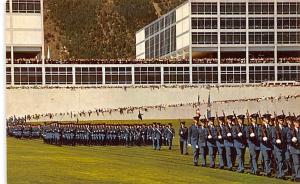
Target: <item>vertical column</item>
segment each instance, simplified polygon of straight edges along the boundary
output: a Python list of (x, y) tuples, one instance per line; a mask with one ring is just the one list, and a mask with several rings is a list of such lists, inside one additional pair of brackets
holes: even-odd
[(72, 69), (72, 83), (74, 87), (76, 84), (76, 68), (73, 64)]
[(10, 51), (11, 57), (11, 85), (14, 86), (14, 48), (15, 47), (11, 46), (10, 47), (11, 53)]
[(164, 68), (162, 64), (161, 66), (161, 85), (165, 84), (164, 83)]
[(10, 40), (11, 60), (11, 85), (14, 86), (14, 54), (13, 39), (13, 27), (12, 12), (12, 0), (9, 0), (9, 5), (10, 11), (9, 15), (10, 21), (10, 26), (9, 30), (10, 34), (10, 38), (11, 42)]
[(45, 75), (46, 77), (45, 66), (45, 54), (44, 43), (45, 45), (44, 41), (45, 43), (44, 38), (44, 25), (43, 21), (44, 23), (43, 17), (44, 13), (43, 15), (43, 0), (40, 1), (41, 11), (40, 10), (41, 14), (41, 26), (42, 30), (41, 28), (42, 44), (41, 50), (42, 54), (42, 84), (44, 87), (46, 83), (46, 79)]
[(249, 78), (250, 80), (249, 76), (250, 78), (249, 69), (249, 30), (248, 32), (249, 28), (249, 1), (247, 0), (246, 5), (246, 81), (247, 85), (250, 81)]
[(135, 70), (133, 69), (135, 69), (133, 65), (131, 68), (132, 82), (133, 86), (135, 83)]
[(278, 16), (277, 11), (277, 1), (275, 0), (274, 3), (274, 67), (275, 81), (278, 81), (278, 64), (277, 57), (278, 59), (277, 53), (278, 49), (277, 40), (277, 14)]
[(102, 85), (105, 85), (105, 68), (106, 67), (102, 66)]
[(189, 23), (189, 76), (190, 82), (188, 83), (192, 84), (193, 83), (192, 78), (192, 65), (193, 67), (192, 63), (193, 65), (192, 61), (193, 57), (192, 59), (192, 49), (193, 51), (192, 42), (192, 29), (191, 24), (192, 26), (192, 20), (191, 15), (192, 17), (192, 10), (191, 12), (192, 6), (191, 8), (192, 4), (190, 0), (189, 2), (189, 15), (188, 19)]
[(218, 19), (217, 17), (218, 27), (218, 51), (217, 49), (218, 55), (218, 84), (221, 84), (221, 34), (220, 19), (221, 19), (220, 16), (220, 0), (218, 0), (217, 5), (217, 11)]

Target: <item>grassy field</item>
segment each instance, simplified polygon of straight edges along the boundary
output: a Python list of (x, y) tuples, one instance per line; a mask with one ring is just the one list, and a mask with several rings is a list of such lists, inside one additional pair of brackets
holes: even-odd
[[(150, 147), (104, 147), (96, 146), (92, 147), (78, 146), (74, 147), (68, 146), (59, 147), (45, 144), (40, 140), (19, 140), (12, 138), (7, 138), (7, 151), (8, 183), (14, 184), (19, 183), (77, 183), (168, 183), (249, 183), (280, 183), (282, 184), (290, 182), (259, 176), (255, 176), (248, 174), (243, 174), (222, 170), (198, 167), (192, 166), (192, 154), (185, 156), (179, 155), (178, 136), (176, 137), (174, 149), (170, 151), (164, 146), (161, 151), (155, 151)], [(173, 121), (176, 131), (178, 122)], [(109, 123), (119, 122), (121, 121), (112, 121)], [(143, 121), (146, 123), (153, 122), (151, 121)], [(166, 123), (171, 121), (163, 121)]]

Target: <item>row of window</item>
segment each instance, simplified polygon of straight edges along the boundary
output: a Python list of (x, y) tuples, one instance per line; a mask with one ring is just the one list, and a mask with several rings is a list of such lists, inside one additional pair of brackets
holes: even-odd
[(166, 55), (176, 50), (176, 27), (174, 26), (172, 27), (167, 29), (159, 34), (158, 34), (153, 37), (148, 38), (145, 43), (145, 57), (148, 58), (158, 58), (158, 57)]
[[(40, 0), (12, 0), (12, 12), (15, 13), (40, 13), (41, 11), (41, 5)], [(10, 8), (9, 1), (7, 0), (6, 3), (6, 12), (10, 12)]]
[[(14, 70), (14, 80), (15, 85), (42, 85), (42, 67), (16, 67)], [(135, 84), (161, 84), (161, 71), (160, 67), (137, 67), (134, 74)], [(131, 67), (121, 68), (114, 68), (106, 68), (105, 77), (105, 84), (131, 84), (132, 82)], [(192, 72), (192, 82), (195, 84), (218, 83), (218, 67), (193, 67)], [(171, 84), (175, 83), (179, 84), (184, 83), (189, 83), (189, 67), (164, 67), (163, 79), (165, 84)], [(260, 83), (266, 81), (275, 81), (275, 71), (274, 66), (249, 66), (249, 83)], [(102, 72), (101, 68), (76, 68), (76, 84), (102, 84)], [(247, 74), (246, 73), (246, 66), (237, 66), (233, 67), (221, 67), (221, 83), (245, 83)], [(72, 84), (72, 75), (68, 72), (69, 68), (64, 68), (62, 67), (57, 70), (48, 69), (48, 73), (46, 75), (46, 84)], [(300, 81), (300, 66), (278, 66), (278, 81)], [(11, 68), (7, 67), (6, 70), (6, 80), (7, 84), (11, 84)]]
[[(193, 32), (192, 35), (192, 44), (217, 44), (218, 42), (218, 33), (216, 32)], [(249, 44), (274, 44), (274, 32), (249, 32)], [(246, 33), (244, 32), (221, 32), (221, 44), (246, 44)], [(300, 43), (300, 32), (278, 32), (277, 38), (278, 40), (278, 44), (296, 44)]]
[(163, 17), (163, 18), (158, 19), (156, 22), (151, 24), (145, 28), (145, 37), (147, 38), (153, 35), (163, 29), (168, 27), (176, 22), (176, 11), (174, 11), (168, 14), (168, 15)]
[[(249, 14), (274, 14), (274, 3), (272, 2), (256, 2), (258, 3), (253, 2), (248, 4), (248, 8)], [(223, 14), (246, 14), (246, 3), (235, 3), (230, 2), (226, 3), (221, 3), (220, 6), (220, 13)], [(192, 9), (192, 14), (217, 14), (217, 3), (202, 3), (194, 2), (193, 1), (191, 11)], [(278, 2), (277, 5), (277, 14), (300, 14), (300, 3), (298, 2)]]
[[(274, 29), (274, 18), (272, 17), (250, 17), (249, 20), (249, 29)], [(246, 29), (246, 18), (238, 17), (234, 18), (221, 18), (220, 23), (220, 28), (223, 29)], [(199, 18), (193, 17), (192, 20), (192, 29), (217, 29), (218, 27), (217, 18)], [(277, 24), (277, 28), (280, 29), (293, 29), (300, 28), (300, 18), (296, 17), (278, 17)]]

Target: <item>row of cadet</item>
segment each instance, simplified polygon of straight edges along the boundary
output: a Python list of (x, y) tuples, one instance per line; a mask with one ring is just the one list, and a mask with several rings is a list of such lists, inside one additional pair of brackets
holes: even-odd
[[(192, 147), (193, 153), (193, 161), (195, 166), (198, 166), (198, 161), (200, 157), (202, 167), (207, 167), (206, 158), (209, 157), (209, 167), (213, 168), (217, 167), (215, 161), (218, 154), (218, 169), (235, 170), (240, 173), (244, 173), (245, 169), (245, 152), (247, 146), (249, 151), (249, 157), (250, 173), (256, 175), (262, 175), (284, 179), (290, 178), (294, 181), (300, 181), (300, 132), (299, 128), (300, 116), (292, 116), (264, 114), (262, 117), (259, 112), (251, 115), (247, 111), (246, 115), (227, 115), (213, 117), (201, 119), (199, 114), (194, 117), (194, 123), (188, 129), (183, 123), (179, 130), (181, 133), (188, 132), (187, 136), (180, 135), (180, 146), (182, 154), (187, 154), (187, 145)], [(245, 124), (247, 118), (248, 125)], [(237, 161), (237, 167), (234, 166)], [(260, 170), (260, 162), (262, 168)]]
[(8, 136), (19, 138), (43, 138), (44, 142), (49, 144), (60, 145), (121, 145), (132, 146), (134, 145), (139, 146), (152, 145), (154, 149), (160, 150), (162, 145), (167, 146), (171, 149), (173, 140), (175, 136), (175, 132), (171, 124), (166, 125), (158, 123), (154, 123), (149, 125), (143, 124), (71, 124), (51, 123), (51, 124), (42, 126), (40, 125), (32, 125), (20, 124), (14, 125), (8, 124), (7, 129)]

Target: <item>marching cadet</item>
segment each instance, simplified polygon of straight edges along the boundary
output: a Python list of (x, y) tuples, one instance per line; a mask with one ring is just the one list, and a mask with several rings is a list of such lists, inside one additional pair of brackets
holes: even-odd
[(198, 126), (199, 120), (199, 116), (194, 116), (193, 119), (194, 124), (189, 127), (188, 134), (188, 145), (191, 146), (192, 146), (193, 152), (194, 157), (193, 158), (194, 166), (198, 166), (199, 154), (199, 147), (198, 143), (199, 139), (199, 129), (198, 131), (199, 124)]
[(232, 131), (234, 140), (234, 146), (236, 150), (238, 163), (238, 167), (237, 172), (243, 173), (244, 171), (244, 163), (245, 157), (246, 143), (247, 145), (246, 138), (246, 127), (244, 124), (245, 115), (240, 115), (236, 117), (235, 118), (235, 124)]
[[(285, 161), (284, 159), (285, 171), (286, 175), (291, 175), (292, 173), (292, 156), (289, 149), (287, 147), (285, 154)], [(288, 115), (290, 116), (286, 117), (286, 124), (284, 125), (287, 130), (287, 132), (288, 132), (293, 129), (293, 122), (296, 121), (296, 116), (292, 116)]]
[(157, 143), (156, 138), (155, 132), (156, 130), (156, 123), (153, 123), (152, 130), (151, 128), (152, 136), (151, 134), (152, 140), (152, 144), (154, 151), (156, 148), (156, 141)]
[(226, 156), (227, 166), (229, 170), (232, 170), (234, 165), (235, 159), (235, 155), (234, 144), (232, 135), (232, 131), (233, 127), (232, 120), (233, 116), (231, 115), (230, 115), (225, 118), (228, 120), (225, 120), (227, 124), (226, 125), (223, 132), (224, 141), (224, 145), (226, 153)]
[(162, 127), (160, 124), (157, 124), (155, 128), (155, 138), (156, 142), (155, 146), (155, 150), (159, 150), (161, 149), (162, 135), (162, 130), (163, 132)]
[(207, 147), (207, 143), (208, 133), (205, 123), (206, 123), (206, 119), (202, 119), (200, 122), (200, 126), (198, 127), (199, 135), (199, 139), (198, 143), (201, 161), (201, 165), (202, 167), (206, 167), (206, 163)]
[(170, 122), (169, 124), (165, 131), (166, 133), (167, 144), (169, 148), (170, 151), (172, 148), (172, 142), (175, 136), (175, 131), (172, 127), (172, 125)]
[(297, 182), (300, 182), (300, 126), (299, 128), (300, 120), (300, 116), (298, 116), (296, 120), (296, 121), (293, 122), (294, 127), (293, 125), (292, 129), (289, 129), (287, 137), (288, 144), (289, 144), (288, 146), (290, 153), (292, 156), (293, 166), (293, 170), (292, 179)]
[(277, 178), (282, 179), (284, 179), (285, 175), (284, 170), (284, 165), (285, 155), (287, 148), (287, 135), (288, 129), (284, 127), (284, 122), (285, 116), (283, 115), (277, 116), (277, 120), (275, 128), (272, 129), (272, 141), (274, 149), (274, 154), (276, 161), (277, 169), (276, 167)]
[(217, 132), (215, 127), (214, 126), (214, 122), (215, 118), (214, 117), (210, 117), (208, 120), (207, 133), (207, 144), (208, 152), (210, 163), (210, 168), (215, 168), (215, 159), (217, 150), (216, 148)]
[(216, 114), (218, 125), (216, 128), (217, 135), (216, 144), (218, 152), (219, 158), (219, 169), (224, 169), (224, 167), (226, 163), (226, 154), (224, 144), (224, 140), (222, 132), (224, 132), (224, 123), (225, 119), (224, 116), (218, 117), (218, 115)]
[(262, 155), (264, 166), (264, 171), (266, 176), (270, 177), (271, 175), (271, 163), (270, 161), (273, 147), (272, 144), (272, 129), (269, 124), (271, 115), (269, 114), (264, 114), (262, 119), (263, 121), (263, 125), (259, 128), (258, 135), (260, 143), (260, 148)]
[(258, 135), (259, 127), (257, 123), (258, 114), (252, 114), (249, 118), (249, 114), (247, 113), (249, 123), (251, 123), (248, 126), (246, 135), (247, 139), (248, 146), (250, 155), (250, 159), (251, 173), (255, 175), (259, 175), (258, 166), (258, 160), (260, 152), (260, 143), (258, 139)]
[(187, 149), (188, 132), (188, 130), (186, 126), (185, 127), (185, 122), (180, 122), (180, 127), (178, 133), (179, 135), (180, 149), (181, 154), (187, 155), (188, 154)]
[(147, 125), (143, 124), (141, 128), (141, 143), (144, 147), (146, 144), (146, 142), (147, 138), (146, 140), (147, 136), (147, 128), (145, 126)]

